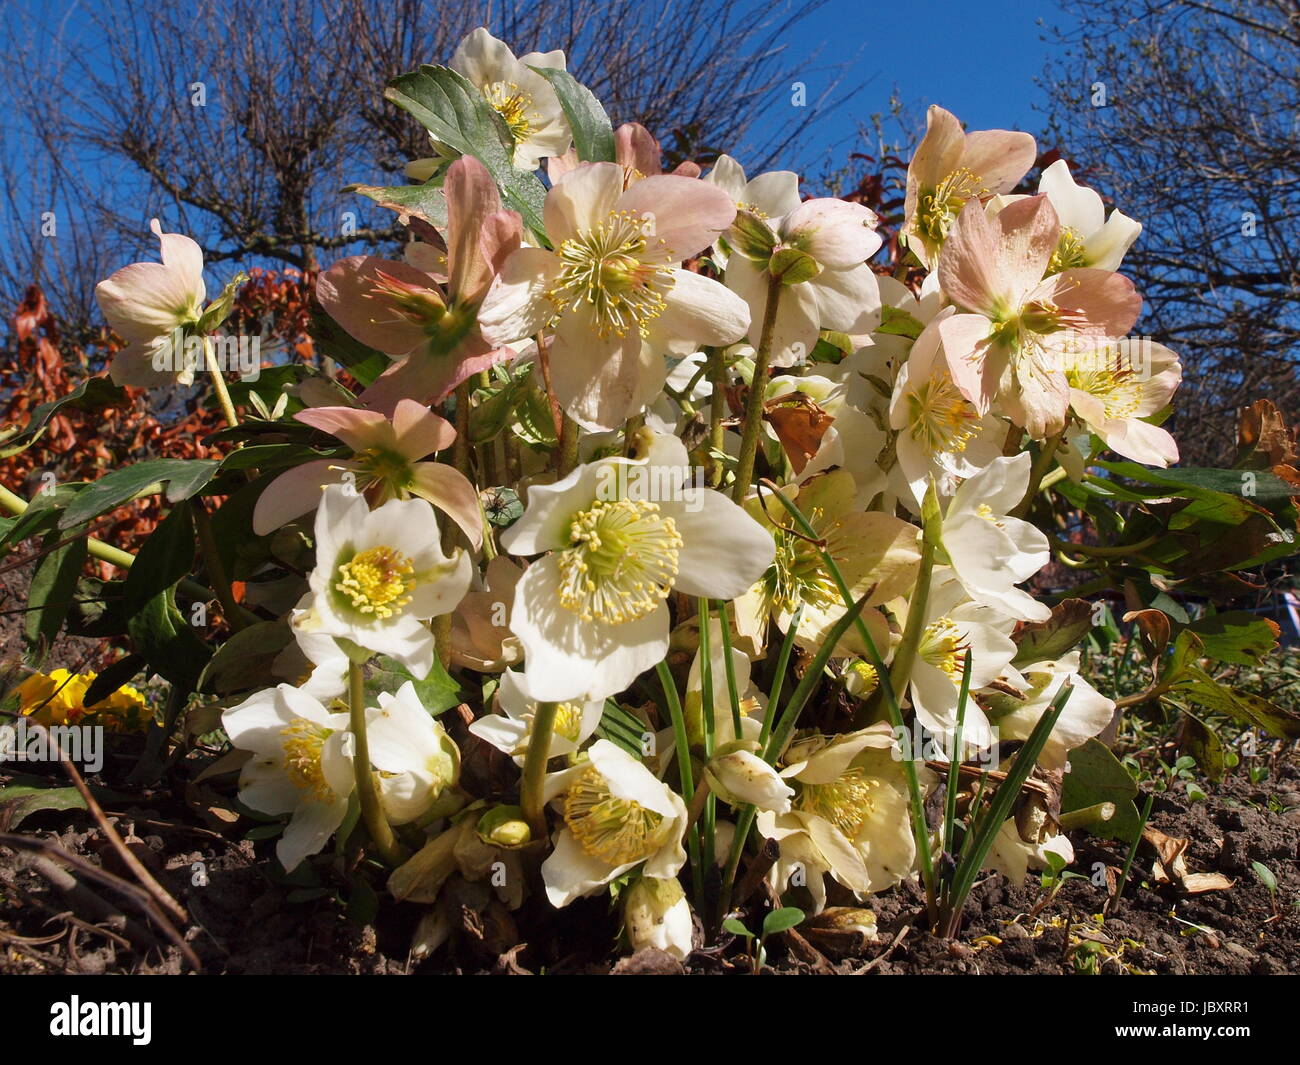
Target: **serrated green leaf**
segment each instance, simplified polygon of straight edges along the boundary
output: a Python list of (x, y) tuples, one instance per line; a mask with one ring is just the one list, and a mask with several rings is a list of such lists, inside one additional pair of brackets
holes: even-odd
[(542, 215), (545, 188), (535, 174), (520, 170), (513, 165), (514, 142), (502, 118), (477, 89), (460, 74), (446, 67), (425, 65), (389, 82), (384, 97), (414, 116), (437, 140), (462, 155), (470, 155), (482, 162), (502, 191), (505, 202), (522, 215), (525, 224), (537, 234), (544, 234)]
[(167, 501), (175, 503), (188, 498), (203, 489), (216, 473), (220, 464), (217, 460), (189, 459), (157, 459), (116, 470), (85, 486), (69, 504), (60, 521), (60, 528), (66, 529), (89, 520), (126, 502), (155, 484), (164, 484)]
[(440, 184), (427, 183), (385, 187), (357, 184), (344, 187), (343, 191), (355, 193), (367, 197), (379, 205), (403, 215), (412, 216), (441, 229), (447, 226), (447, 205), (445, 195)]
[(546, 79), (555, 91), (573, 134), (575, 147), (579, 160), (592, 162), (615, 161), (615, 139), (610, 119), (595, 95), (565, 70), (546, 67), (530, 67), (533, 71)]

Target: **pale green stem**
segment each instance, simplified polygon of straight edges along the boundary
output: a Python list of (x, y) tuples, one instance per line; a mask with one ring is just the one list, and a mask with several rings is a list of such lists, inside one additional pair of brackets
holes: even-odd
[(544, 840), (548, 837), (544, 805), (544, 786), (546, 771), (559, 704), (543, 702), (538, 704), (532, 723), (522, 774), (520, 789), (520, 804), (534, 840)]
[(238, 426), (239, 420), (236, 412), (222, 372), (213, 355), (211, 343), (209, 336), (203, 336), (203, 343), (205, 364), (211, 379), (216, 396), (226, 422), (232, 428)]
[(783, 284), (779, 278), (774, 277), (769, 280), (766, 304), (759, 346), (756, 352), (753, 372), (745, 414), (734, 489), (734, 499), (739, 503), (749, 491), (761, 435), (766, 386), (771, 358), (772, 338)]
[(384, 813), (371, 767), (368, 745), (363, 668), (355, 662), (349, 662), (349, 694), (350, 726), (354, 740), (354, 776), (362, 820), (377, 851), (390, 866), (400, 865), (409, 856), (406, 850), (396, 839)]

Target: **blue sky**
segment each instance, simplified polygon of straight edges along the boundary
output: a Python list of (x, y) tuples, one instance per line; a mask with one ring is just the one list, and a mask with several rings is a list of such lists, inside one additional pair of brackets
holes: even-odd
[[(791, 55), (810, 54), (822, 48), (820, 66), (853, 59), (847, 83), (867, 82), (851, 103), (828, 111), (816, 137), (817, 148), (829, 147), (837, 160), (859, 147), (858, 123), (873, 111), (885, 112), (892, 91), (923, 120), (925, 106), (936, 102), (954, 112), (970, 128), (1016, 128), (1037, 134), (1044, 121), (1033, 105), (1045, 102), (1036, 81), (1053, 49), (1040, 22), (1062, 23), (1066, 17), (1052, 0), (1038, 4), (987, 0), (976, 9), (940, 0), (922, 0), (868, 5), (859, 0), (831, 0), (802, 19), (788, 45)], [(812, 70), (808, 78), (809, 100), (813, 100), (830, 78), (826, 70)]]

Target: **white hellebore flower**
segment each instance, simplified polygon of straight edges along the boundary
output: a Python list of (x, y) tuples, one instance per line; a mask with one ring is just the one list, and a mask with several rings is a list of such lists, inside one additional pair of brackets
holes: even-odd
[(943, 544), (957, 577), (973, 600), (1021, 620), (1042, 621), (1050, 617), (1050, 608), (1015, 586), (1035, 574), (1051, 559), (1047, 537), (1030, 523), (1007, 515), (1019, 504), (1028, 488), (1031, 460), (1028, 451), (1014, 456), (995, 459), (959, 487), (950, 502), (943, 523)]
[(395, 694), (379, 693), (377, 706), (366, 710), (368, 746), (371, 764), (379, 773), (380, 797), (387, 818), (394, 824), (403, 824), (420, 818), (447, 787), (455, 784), (459, 774), (459, 752), (441, 724), (423, 707), (412, 682), (407, 681)]
[(877, 217), (867, 207), (833, 199), (812, 199), (771, 224), (773, 244), (770, 257), (760, 262), (736, 248), (728, 260), (725, 279), (727, 286), (747, 302), (750, 316), (749, 337), (751, 344), (760, 345), (773, 278), (781, 278), (777, 308), (771, 332), (771, 365), (782, 367), (801, 363), (810, 355), (822, 328), (864, 339), (880, 322), (880, 295), (875, 273), (866, 262), (881, 246)]
[[(800, 206), (799, 175), (790, 171), (773, 171), (748, 179), (742, 166), (731, 156), (724, 154), (719, 156), (711, 171), (702, 180), (723, 190), (731, 196), (738, 210), (746, 211), (763, 220), (783, 217)], [(725, 267), (728, 254), (719, 247), (715, 252), (715, 260)]]
[(1038, 192), (1046, 194), (1056, 211), (1062, 227), (1057, 249), (1049, 265), (1049, 272), (1085, 267), (1114, 271), (1118, 269), (1125, 255), (1142, 231), (1141, 224), (1116, 209), (1106, 216), (1101, 196), (1095, 190), (1076, 184), (1064, 159), (1059, 159), (1043, 171)]
[(486, 341), (504, 345), (544, 329), (552, 335), (549, 347), (553, 389), (567, 413), (589, 430), (613, 429), (657, 396), (666, 378), (665, 355), (689, 356), (703, 347), (727, 345), (743, 337), (750, 323), (745, 303), (720, 283), (678, 266), (706, 249), (734, 219), (735, 208), (728, 194), (697, 179), (674, 175), (652, 175), (624, 189), (624, 168), (615, 162), (585, 163), (559, 177), (545, 198), (544, 221), (555, 250), (523, 246), (509, 256), (480, 309), (477, 322)]
[(517, 555), (545, 554), (528, 568), (516, 587), (510, 625), (525, 649), (527, 684), (534, 698), (550, 702), (608, 697), (628, 687), (639, 674), (662, 661), (668, 649), (670, 618), (665, 599), (673, 589), (686, 595), (729, 600), (746, 590), (773, 561), (773, 540), (746, 512), (717, 491), (692, 486), (685, 448), (676, 437), (654, 436), (646, 459), (609, 458), (580, 466), (556, 484), (532, 486), (524, 515), (501, 537), (504, 548)]
[(451, 611), (466, 593), (472, 576), (469, 557), (458, 549), (450, 560), (441, 552), (434, 508), (423, 499), (391, 500), (372, 512), (362, 496), (339, 484), (325, 488), (315, 521), (316, 565), (310, 577), (308, 593), (294, 613), (293, 624), (299, 633), (328, 635), (364, 651), (393, 656), (421, 679), (433, 665), (433, 637), (423, 621)]
[(1039, 763), (1049, 769), (1062, 769), (1066, 764), (1068, 753), (1098, 734), (1110, 724), (1115, 710), (1115, 702), (1097, 691), (1079, 674), (1080, 652), (1074, 651), (1057, 660), (1039, 662), (1004, 672), (1004, 679), (1024, 694), (1023, 701), (1002, 693), (989, 700), (989, 716), (994, 719), (1003, 740), (1027, 739), (1038, 721), (1068, 680), (1073, 689), (1038, 759)]
[[(468, 726), (470, 732), (513, 758), (518, 765), (523, 765), (539, 700), (531, 695), (525, 674), (507, 670), (502, 673), (496, 696), (496, 705), (500, 713), (486, 715), (477, 719)], [(558, 706), (547, 759), (576, 753), (600, 724), (604, 706), (603, 699), (574, 702), (562, 702)]]
[[(911, 874), (916, 854), (910, 825), (907, 786), (898, 746), (887, 722), (835, 737), (816, 735), (797, 740), (787, 751), (782, 776), (796, 787), (791, 811), (781, 814), (760, 810), (755, 821), (761, 835), (779, 841), (782, 860), (773, 874), (779, 891), (800, 868), (818, 913), (825, 905), (825, 887), (820, 874), (828, 871), (839, 883), (858, 894), (885, 890)], [(923, 787), (931, 783), (932, 775), (920, 765)]]
[[(524, 171), (536, 170), (542, 158), (562, 157), (572, 143), (572, 133), (554, 88), (534, 67), (564, 70), (567, 65), (562, 49), (545, 53), (531, 52), (517, 58), (505, 43), (479, 26), (461, 41), (448, 65), (474, 85), (503, 120), (514, 143), (513, 164)], [(415, 160), (406, 167), (406, 175), (421, 181), (427, 181), (438, 168), (441, 158)], [(443, 151), (435, 139), (435, 149)]]
[(547, 777), (544, 795), (557, 801), (565, 823), (556, 836), (553, 852), (541, 866), (549, 902), (558, 908), (598, 890), (643, 862), (645, 875), (663, 879), (674, 878), (687, 859), (682, 844), (688, 814), (681, 798), (637, 760), (609, 740), (600, 739), (589, 749), (589, 761)]
[(750, 750), (740, 748), (716, 754), (704, 768), (711, 790), (732, 806), (751, 804), (761, 810), (783, 815), (791, 810), (791, 800), (795, 793), (771, 765)]
[(292, 814), (275, 850), (286, 871), (292, 871), (308, 856), (319, 852), (343, 820), (354, 785), (352, 743), (348, 713), (331, 713), (314, 698), (291, 685), (283, 684), (257, 693), (222, 714), (222, 724), (235, 747), (253, 752), (240, 774), (240, 800), (251, 808), (271, 815)]
[(970, 478), (1001, 455), (1006, 433), (1005, 423), (991, 412), (982, 415), (960, 392), (949, 369), (936, 320), (926, 327), (913, 343), (906, 361), (899, 367), (889, 411), (890, 427), (898, 431), (896, 447), (897, 461), (914, 497), (912, 503), (919, 510), (932, 476), (942, 494), (955, 478)]
[(987, 605), (971, 600), (959, 580), (945, 580), (936, 573), (935, 586), (926, 602), (926, 620), (909, 680), (911, 701), (921, 722), (929, 732), (941, 737), (954, 737), (967, 649), (971, 654), (970, 696), (964, 716), (963, 743), (982, 749), (993, 744), (995, 737), (973, 693), (997, 679), (1009, 665), (1017, 650), (1009, 634), (1015, 622)]
[(693, 926), (690, 907), (680, 883), (677, 879), (663, 879), (643, 875), (627, 891), (624, 904), (624, 924), (633, 952), (651, 948), (661, 950), (680, 960), (684, 960), (692, 949)]
[[(96, 297), (111, 329), (127, 342), (127, 347), (115, 355), (109, 372), (113, 382), (121, 386), (154, 387), (170, 381), (186, 385), (192, 384), (196, 360), (186, 360), (183, 343), (176, 351), (178, 331), (199, 321), (206, 296), (202, 250), (194, 240), (181, 234), (163, 233), (158, 219), (151, 220), (151, 231), (160, 239), (162, 263), (131, 263), (95, 286)], [(155, 367), (155, 355), (168, 355), (164, 368)]]

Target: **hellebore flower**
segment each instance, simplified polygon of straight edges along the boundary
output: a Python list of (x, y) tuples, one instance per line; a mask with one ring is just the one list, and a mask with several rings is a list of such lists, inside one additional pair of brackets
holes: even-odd
[(448, 170), (444, 187), (448, 210), (446, 271), (447, 297), (438, 288), (436, 276), (405, 262), (385, 260), (370, 256), (354, 256), (340, 260), (317, 278), (316, 294), (324, 309), (354, 338), (396, 360), (359, 398), (366, 407), (390, 413), (402, 398), (411, 398), (423, 404), (441, 399), (462, 381), (511, 355), (510, 349), (486, 343), (475, 322), (477, 310), (499, 268), (519, 245), (522, 223), (517, 213), (502, 210), (496, 184), (479, 160), (467, 156), (457, 160)]
[(524, 515), (502, 536), (502, 547), (516, 555), (546, 554), (531, 565), (517, 584), (510, 625), (524, 647), (529, 690), (535, 698), (546, 701), (602, 698), (617, 693), (664, 658), (669, 646), (669, 612), (665, 601), (670, 591), (724, 600), (740, 595), (772, 563), (773, 541), (747, 513), (719, 492), (691, 485), (685, 447), (674, 437), (654, 437), (646, 459), (609, 458), (583, 465), (555, 484), (532, 486)]
[(468, 555), (458, 548), (450, 559), (441, 552), (434, 509), (424, 500), (391, 500), (372, 512), (360, 496), (350, 495), (343, 486), (330, 486), (323, 493), (315, 522), (316, 565), (309, 578), (310, 589), (293, 615), (293, 627), (300, 632), (331, 636), (345, 642), (345, 649), (390, 655), (404, 664), (418, 679), (426, 676), (433, 663), (433, 636), (422, 622), (452, 610), (464, 595), (470, 583), (471, 565)]
[(382, 805), (388, 820), (394, 824), (408, 823), (422, 816), (446, 788), (455, 784), (459, 774), (459, 752), (441, 724), (423, 707), (412, 682), (407, 681), (395, 694), (379, 693), (377, 706), (366, 710), (367, 734), (371, 764), (379, 773), (379, 788)]
[(478, 323), (489, 343), (504, 344), (546, 329), (554, 332), (547, 344), (554, 390), (565, 411), (584, 427), (595, 430), (614, 429), (658, 394), (666, 377), (665, 354), (690, 355), (706, 345), (725, 345), (741, 338), (749, 324), (745, 304), (717, 282), (677, 266), (707, 248), (731, 222), (736, 212), (728, 194), (695, 179), (672, 175), (649, 176), (624, 190), (624, 168), (615, 162), (584, 164), (560, 176), (547, 195), (544, 210), (546, 228), (555, 250), (522, 247), (506, 260), (480, 311)]
[(1060, 225), (1053, 207), (1045, 195), (1012, 202), (990, 220), (982, 206), (974, 202), (963, 209), (940, 257), (939, 276), (944, 293), (964, 312), (943, 319), (938, 326), (953, 379), (981, 415), (993, 404), (1036, 439), (1045, 439), (1063, 429), (1070, 400), (1066, 374), (1079, 354), (1103, 339), (1124, 336), (1136, 321), (1142, 302), (1131, 281), (1113, 272), (1082, 267), (1044, 276), (1059, 239)]
[(172, 350), (170, 364), (165, 370), (155, 367), (155, 356), (169, 344), (174, 350), (176, 333), (199, 322), (206, 296), (202, 250), (194, 240), (181, 234), (163, 233), (158, 219), (152, 219), (151, 230), (160, 239), (162, 263), (131, 263), (95, 286), (96, 297), (110, 327), (127, 342), (127, 347), (114, 356), (109, 375), (118, 386), (155, 387), (170, 382), (188, 385), (193, 382), (195, 365), (183, 357), (185, 352)]
[(905, 201), (905, 222), (901, 236), (924, 266), (933, 267), (958, 215), (969, 201), (984, 201), (996, 195), (1010, 192), (1033, 165), (1037, 151), (1033, 137), (1024, 133), (1002, 130), (964, 132), (959, 119), (941, 107), (932, 104), (927, 113), (927, 131), (909, 165)]
[[(468, 726), (470, 732), (513, 758), (522, 767), (530, 738), (538, 702), (528, 691), (526, 675), (506, 669), (502, 674), (495, 698), (499, 713), (483, 715)], [(584, 702), (562, 703), (558, 706), (547, 759), (573, 754), (578, 751), (599, 725), (604, 707), (603, 698)]]
[(557, 834), (553, 850), (541, 867), (548, 900), (559, 909), (579, 897), (593, 894), (618, 877), (644, 862), (644, 875), (665, 879), (674, 878), (687, 859), (682, 843), (688, 813), (680, 797), (632, 756), (608, 740), (598, 739), (589, 750), (589, 760), (547, 778), (544, 794), (561, 809), (564, 824)]
[(287, 814), (293, 815), (276, 845), (276, 854), (286, 871), (292, 871), (308, 856), (319, 852), (343, 820), (354, 785), (352, 758), (352, 735), (348, 730), (349, 714), (329, 712), (320, 702), (291, 685), (284, 684), (257, 693), (223, 712), (222, 723), (234, 747), (253, 752), (241, 771), (239, 789), (240, 800), (253, 809), (272, 815)]
[(455, 438), (455, 429), (445, 420), (414, 400), (402, 399), (390, 418), (376, 411), (346, 407), (312, 407), (297, 413), (296, 419), (341, 439), (355, 453), (351, 459), (318, 459), (301, 464), (279, 476), (260, 494), (253, 514), (253, 532), (262, 536), (315, 509), (326, 486), (343, 483), (377, 506), (392, 499), (423, 498), (451, 517), (477, 549), (482, 543), (482, 522), (476, 490), (464, 475), (449, 465), (418, 460), (449, 447)]

